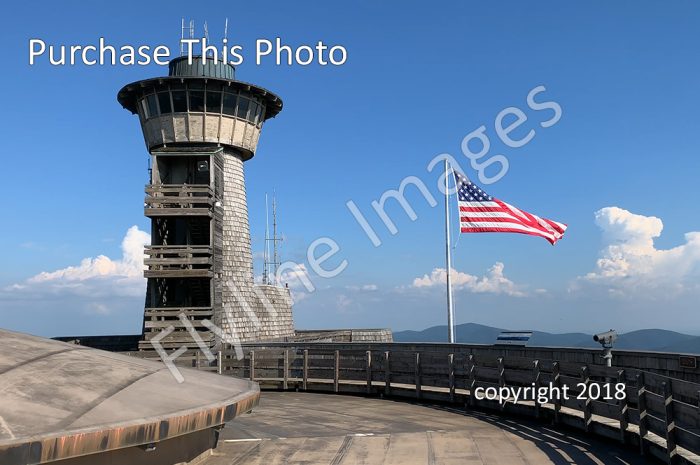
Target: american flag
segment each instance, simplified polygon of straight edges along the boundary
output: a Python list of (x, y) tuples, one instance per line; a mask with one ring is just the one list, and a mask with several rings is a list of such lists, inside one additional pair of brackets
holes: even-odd
[(533, 235), (543, 237), (553, 245), (562, 237), (567, 227), (565, 224), (542, 218), (527, 212), (520, 210), (515, 207), (493, 197), (488, 194), (462, 174), (455, 172), (460, 219), (460, 228), (462, 233), (487, 232), (507, 232)]

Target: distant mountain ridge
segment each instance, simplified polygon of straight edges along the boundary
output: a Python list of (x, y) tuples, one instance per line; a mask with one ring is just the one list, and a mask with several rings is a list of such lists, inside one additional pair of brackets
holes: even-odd
[[(657, 329), (644, 329), (620, 334), (614, 348), (623, 349), (700, 354), (700, 336), (694, 336), (667, 330)], [(548, 346), (594, 348), (600, 348), (599, 344), (593, 341), (591, 334), (581, 333), (568, 333), (556, 334), (534, 330), (528, 346)], [(497, 336), (503, 329), (472, 323), (468, 323), (455, 326), (456, 341), (460, 343), (489, 344), (495, 343)], [(394, 342), (446, 342), (447, 327), (443, 325), (431, 327), (421, 331), (398, 331), (393, 333)]]

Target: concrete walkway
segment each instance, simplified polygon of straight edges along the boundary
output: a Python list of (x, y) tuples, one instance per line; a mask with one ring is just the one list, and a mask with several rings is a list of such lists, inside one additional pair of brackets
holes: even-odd
[(227, 424), (221, 433), (219, 447), (205, 465), (280, 464), (316, 464), (347, 465), (364, 464), (405, 465), (416, 464), (507, 465), (530, 464), (638, 464), (649, 463), (630, 449), (622, 449), (617, 444), (565, 431), (558, 431), (549, 426), (479, 413), (466, 414), (446, 409), (380, 399), (337, 395), (284, 392), (263, 392), (260, 405), (252, 414), (244, 415)]

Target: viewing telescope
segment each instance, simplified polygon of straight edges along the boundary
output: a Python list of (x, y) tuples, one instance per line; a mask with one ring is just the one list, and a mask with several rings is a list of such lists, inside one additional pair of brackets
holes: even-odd
[(600, 343), (604, 348), (611, 348), (613, 344), (616, 340), (618, 335), (616, 331), (612, 329), (606, 332), (596, 334), (593, 336), (593, 340)]
[(593, 336), (593, 340), (601, 344), (603, 348), (603, 353), (602, 357), (605, 361), (607, 367), (612, 367), (612, 350), (613, 344), (616, 340), (618, 336), (616, 330), (610, 329), (609, 331), (596, 334)]

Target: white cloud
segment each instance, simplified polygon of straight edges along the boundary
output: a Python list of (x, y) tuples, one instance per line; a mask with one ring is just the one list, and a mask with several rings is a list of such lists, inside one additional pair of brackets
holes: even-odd
[(345, 286), (346, 289), (356, 291), (375, 291), (379, 289), (377, 285), (375, 284), (365, 284), (363, 285), (351, 285)]
[(347, 310), (349, 306), (353, 303), (353, 300), (343, 294), (339, 294), (336, 299), (336, 303), (338, 310), (343, 311)]
[(302, 287), (306, 288), (308, 285), (307, 281), (310, 281), (310, 276), (305, 264), (301, 263), (302, 264), (290, 262), (291, 266), (284, 268), (280, 268), (282, 271), (279, 276), (279, 281), (282, 283), (288, 284), (290, 288), (297, 289)]
[[(307, 298), (310, 292), (314, 292), (315, 288), (313, 283), (311, 280), (305, 265), (302, 263), (285, 262), (280, 269), (282, 271), (279, 275), (279, 280), (280, 285), (284, 285), (289, 287), (293, 305)], [(288, 264), (291, 266), (284, 266)]]
[[(103, 255), (83, 259), (80, 264), (52, 271), (44, 271), (28, 279), (22, 283), (11, 285), (5, 289), (5, 293), (21, 293), (25, 296), (32, 296), (38, 298), (44, 297), (48, 294), (55, 295), (78, 295), (86, 298), (118, 296), (135, 296), (142, 295), (145, 291), (145, 281), (143, 277), (144, 263), (144, 246), (150, 243), (149, 233), (139, 230), (137, 226), (132, 226), (126, 233), (121, 245), (122, 251), (122, 258), (115, 260)], [(102, 303), (90, 302), (87, 307), (96, 313), (108, 313), (107, 307)]]
[(90, 314), (105, 315), (109, 314), (111, 311), (109, 307), (103, 303), (92, 302), (86, 306), (86, 313)]
[[(486, 275), (479, 277), (465, 273), (452, 269), (451, 276), (451, 280), (453, 288), (458, 289), (464, 289), (476, 293), (483, 293), (504, 294), (514, 296), (522, 296), (527, 295), (515, 283), (504, 276), (504, 264), (500, 262), (496, 262), (488, 271)], [(412, 286), (416, 288), (425, 288), (446, 285), (447, 275), (445, 268), (434, 268), (430, 275), (427, 274), (422, 277), (413, 279)]]
[(647, 290), (659, 288), (681, 290), (694, 286), (697, 279), (700, 260), (700, 232), (689, 232), (685, 234), (685, 243), (670, 249), (656, 249), (654, 239), (660, 237), (663, 229), (663, 221), (657, 217), (635, 214), (618, 207), (607, 207), (595, 212), (595, 222), (603, 231), (604, 247), (593, 271), (578, 280), (580, 282), (597, 283), (609, 286), (612, 291), (623, 294), (628, 290)]

